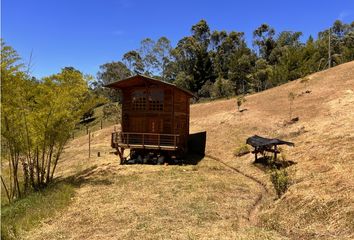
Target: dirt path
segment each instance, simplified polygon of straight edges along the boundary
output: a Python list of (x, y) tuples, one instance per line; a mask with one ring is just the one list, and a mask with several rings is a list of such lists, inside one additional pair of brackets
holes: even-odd
[(256, 183), (261, 191), (256, 200), (252, 205), (252, 206), (253, 207), (248, 210), (248, 215), (246, 225), (250, 226), (254, 226), (257, 225), (258, 221), (258, 215), (260, 207), (265, 201), (268, 196), (270, 195), (268, 190), (265, 184), (259, 180), (252, 176), (248, 174), (243, 172), (236, 168), (231, 166), (220, 159), (216, 157), (209, 154), (206, 154), (205, 156), (220, 163), (230, 169), (237, 173), (242, 175), (252, 181)]

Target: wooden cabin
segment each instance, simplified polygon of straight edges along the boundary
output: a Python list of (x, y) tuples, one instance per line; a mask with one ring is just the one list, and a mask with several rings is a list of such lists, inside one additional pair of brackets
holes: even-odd
[(123, 156), (124, 150), (129, 148), (131, 153), (137, 152), (146, 154), (153, 152), (159, 154), (183, 154), (187, 152), (187, 142), (189, 134), (190, 99), (194, 96), (192, 93), (173, 84), (158, 80), (142, 75), (137, 75), (106, 85), (106, 87), (121, 90), (122, 108), (121, 131), (112, 133), (112, 139), (111, 144), (113, 148), (116, 148), (121, 160), (121, 164), (125, 160)]

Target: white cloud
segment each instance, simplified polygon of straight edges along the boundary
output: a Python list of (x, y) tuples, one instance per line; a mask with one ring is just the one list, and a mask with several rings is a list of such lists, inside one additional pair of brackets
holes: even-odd
[(119, 36), (124, 35), (124, 31), (120, 30), (116, 30), (111, 33), (114, 35)]
[(338, 17), (338, 19), (342, 21), (346, 19), (344, 18), (348, 18), (347, 17), (352, 15), (352, 12), (347, 10), (343, 10), (342, 13), (341, 11)]
[(119, 0), (118, 3), (121, 7), (125, 8), (129, 8), (133, 6), (134, 4), (132, 0)]

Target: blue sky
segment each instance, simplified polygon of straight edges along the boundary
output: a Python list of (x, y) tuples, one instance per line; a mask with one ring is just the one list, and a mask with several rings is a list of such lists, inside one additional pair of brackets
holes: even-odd
[(190, 27), (201, 19), (205, 19), (212, 30), (233, 30), (245, 32), (248, 44), (252, 42), (252, 32), (262, 23), (269, 23), (277, 32), (285, 30), (302, 31), (306, 39), (311, 33), (315, 37), (317, 32), (329, 27), (337, 18), (347, 23), (354, 21), (354, 0), (304, 0), (288, 1), (262, 0), (234, 1), (182, 0), (174, 1), (152, 0), (148, 1), (138, 0), (12, 0), (2, 0), (1, 18), (2, 22), (1, 34), (6, 43), (15, 48), (26, 62), (32, 51), (32, 66), (31, 71), (33, 75), (40, 78), (60, 71), (61, 67), (72, 66), (83, 72), (96, 76), (99, 66), (107, 62), (120, 60), (125, 52), (138, 48), (141, 40), (147, 37), (155, 39), (165, 35), (175, 45), (179, 39), (190, 34)]

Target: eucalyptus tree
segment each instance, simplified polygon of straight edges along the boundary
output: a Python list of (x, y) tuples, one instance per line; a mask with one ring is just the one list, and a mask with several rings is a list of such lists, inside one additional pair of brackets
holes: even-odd
[(169, 65), (172, 61), (172, 56), (171, 54), (172, 48), (170, 40), (165, 37), (160, 37), (157, 41), (154, 47), (154, 51), (157, 61), (157, 74), (161, 76), (163, 78), (162, 79), (166, 80), (168, 73), (168, 67)]
[(144, 67), (145, 67), (141, 56), (138, 51), (133, 50), (131, 51), (129, 51), (123, 55), (123, 61), (130, 71), (131, 72), (136, 74), (140, 74), (144, 73)]
[(115, 62), (114, 61), (112, 62), (106, 63), (100, 66), (100, 70), (97, 74), (98, 81), (93, 82), (94, 86), (93, 87), (93, 91), (99, 95), (103, 95), (103, 96), (108, 98), (113, 101), (117, 101), (118, 99), (119, 93), (115, 90), (104, 88), (102, 87), (105, 85), (128, 77), (132, 74), (131, 72), (123, 62), (119, 61)]
[(267, 24), (261, 24), (253, 33), (253, 45), (257, 47), (259, 56), (268, 61), (271, 53), (274, 48), (276, 44), (274, 38), (275, 34), (275, 30)]

